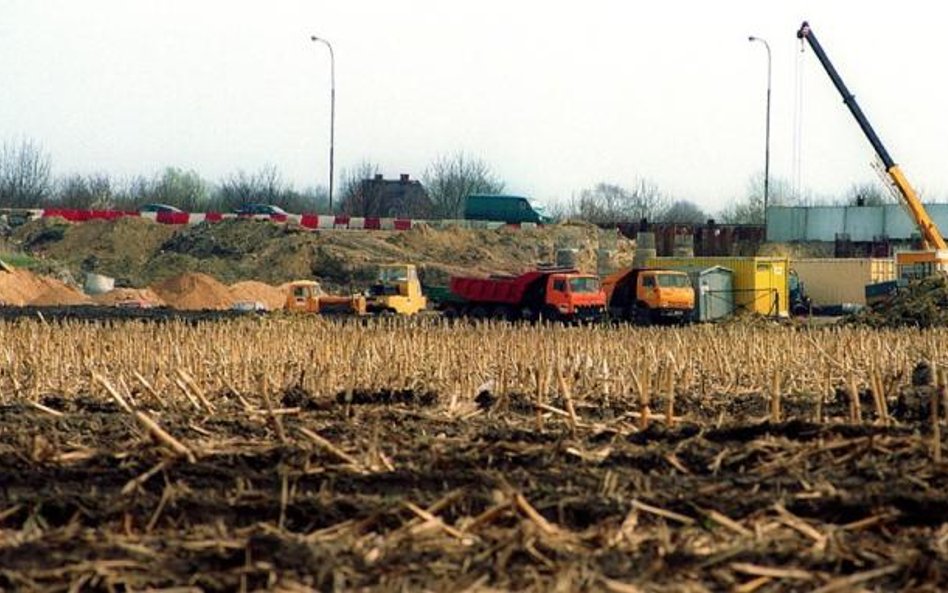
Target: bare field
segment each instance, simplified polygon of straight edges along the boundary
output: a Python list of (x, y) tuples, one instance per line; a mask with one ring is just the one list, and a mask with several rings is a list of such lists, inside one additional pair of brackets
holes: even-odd
[(856, 328), (794, 328), (763, 323), (675, 329), (477, 325), (392, 320), (336, 323), (317, 319), (262, 318), (229, 321), (66, 323), (23, 320), (0, 323), (0, 588), (45, 591), (232, 590), (531, 591), (938, 591), (948, 588), (948, 475), (941, 454), (943, 390), (935, 386), (948, 357), (944, 350), (948, 331), (874, 331)]

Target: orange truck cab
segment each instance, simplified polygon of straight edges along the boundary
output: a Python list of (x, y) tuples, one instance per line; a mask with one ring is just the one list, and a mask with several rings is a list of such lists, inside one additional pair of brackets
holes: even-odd
[(641, 323), (683, 323), (692, 320), (695, 303), (694, 290), (689, 277), (685, 272), (675, 270), (646, 268), (629, 268), (606, 277), (603, 281), (603, 286), (607, 299), (610, 317)]
[(546, 280), (544, 294), (544, 306), (541, 311), (548, 318), (585, 319), (599, 318), (604, 310), (605, 297), (598, 278), (592, 275), (573, 273), (551, 274)]

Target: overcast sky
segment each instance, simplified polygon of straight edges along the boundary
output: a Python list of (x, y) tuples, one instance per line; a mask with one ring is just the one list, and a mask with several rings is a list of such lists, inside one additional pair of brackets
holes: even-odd
[(806, 18), (895, 160), (928, 200), (948, 198), (948, 116), (945, 109), (946, 21), (937, 2), (762, 0), (710, 2), (706, 0), (545, 2), (535, 1), (279, 1), (0, 0), (0, 141), (34, 140), (51, 156), (55, 174), (104, 172), (114, 176), (152, 175), (169, 165), (193, 170), (215, 183), (240, 169), (251, 173), (271, 164), (296, 188), (328, 184), (330, 58), (326, 47), (309, 40), (314, 33), (332, 41), (336, 60), (336, 183), (363, 160), (378, 164), (388, 178), (406, 172), (418, 178), (436, 157), (461, 151), (486, 161), (511, 191), (552, 203), (603, 181), (630, 185), (647, 178), (673, 199), (688, 199), (713, 212), (746, 195), (753, 176), (763, 174), (768, 56), (762, 44), (748, 42), (749, 34), (767, 39), (772, 50), (771, 175), (826, 197), (844, 194), (853, 183), (876, 182), (872, 151), (809, 48), (802, 54), (795, 32)]

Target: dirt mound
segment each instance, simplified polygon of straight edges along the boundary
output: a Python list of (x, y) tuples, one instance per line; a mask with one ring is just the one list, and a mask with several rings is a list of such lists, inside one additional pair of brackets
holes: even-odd
[(899, 290), (889, 299), (850, 317), (847, 321), (851, 323), (879, 327), (918, 327), (923, 328), (948, 326), (948, 278), (942, 274), (911, 283), (908, 287)]
[(37, 306), (65, 306), (89, 304), (92, 302), (90, 297), (80, 291), (65, 284), (57, 280), (49, 278), (41, 278), (46, 287), (42, 292), (27, 304)]
[(229, 287), (230, 295), (234, 302), (249, 301), (253, 301), (261, 303), (269, 310), (281, 309), (285, 301), (285, 290), (262, 282), (250, 280), (236, 283)]
[(138, 301), (149, 304), (152, 306), (161, 306), (165, 305), (164, 301), (153, 291), (147, 288), (142, 289), (128, 288), (117, 288), (92, 298), (96, 304), (112, 306), (122, 302), (133, 301)]
[(8, 305), (23, 306), (36, 297), (43, 289), (37, 278), (28, 271), (9, 267), (0, 269), (0, 303)]
[(88, 304), (91, 300), (78, 290), (55, 278), (35, 274), (27, 270), (6, 266), (0, 269), (0, 303), (14, 306), (37, 305), (43, 306), (50, 305), (67, 305)]
[(617, 235), (616, 230), (603, 230), (589, 224), (563, 223), (534, 228), (473, 229), (458, 227), (437, 228), (423, 224), (406, 231), (301, 230), (290, 225), (275, 225), (268, 222), (237, 220), (191, 225), (166, 225), (132, 217), (109, 221), (95, 221), (73, 224), (57, 219), (45, 219), (24, 224), (10, 237), (14, 247), (67, 271), (77, 278), (90, 271), (112, 276), (120, 287), (144, 287), (182, 273), (204, 273), (227, 285), (251, 279), (276, 286), (295, 279), (317, 279), (329, 293), (351, 292), (367, 287), (374, 278), (379, 264), (401, 262), (416, 264), (426, 284), (444, 284), (452, 274), (518, 273), (541, 263), (554, 263), (559, 249), (575, 250), (576, 265), (585, 272), (597, 271), (599, 257), (606, 253), (612, 267), (627, 265), (632, 261), (633, 242)]
[(148, 261), (161, 251), (162, 244), (177, 231), (176, 226), (161, 224), (136, 217), (123, 217), (112, 221), (96, 220), (79, 223), (70, 223), (58, 218), (39, 219), (17, 228), (12, 237), (20, 247), (29, 253), (65, 263), (78, 278), (80, 272), (93, 271), (113, 277), (122, 285), (143, 286), (151, 280), (143, 274)]
[(221, 283), (212, 277), (201, 273), (186, 273), (168, 279), (152, 287), (153, 291), (170, 306), (177, 309), (194, 310), (212, 310), (229, 309), (233, 304), (233, 299), (227, 286)]

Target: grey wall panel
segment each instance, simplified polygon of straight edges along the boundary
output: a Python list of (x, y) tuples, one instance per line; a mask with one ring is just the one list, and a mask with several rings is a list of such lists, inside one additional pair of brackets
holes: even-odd
[(851, 241), (871, 241), (884, 232), (884, 211), (880, 208), (876, 208), (856, 207), (845, 207), (845, 229), (843, 232), (848, 233)]
[[(767, 213), (767, 240), (778, 242), (809, 241), (835, 241), (837, 233), (847, 233), (852, 241), (867, 242), (883, 235), (895, 240), (906, 240), (917, 234), (917, 227), (903, 206), (895, 203), (883, 206), (849, 207), (770, 207)], [(943, 234), (948, 238), (948, 204), (926, 204), (925, 208)]]
[(807, 215), (807, 209), (799, 207), (770, 207), (767, 212), (766, 241), (783, 242), (799, 241), (805, 236)]
[(935, 222), (939, 229), (943, 235), (948, 235), (948, 204), (935, 204), (931, 205), (927, 205), (926, 209)]
[(884, 234), (893, 239), (909, 239), (913, 234), (917, 234), (917, 227), (903, 206), (896, 204), (890, 204), (882, 207), (884, 211)]
[(837, 207), (813, 207), (808, 209), (806, 232), (803, 240), (812, 241), (834, 241), (837, 233), (845, 232), (845, 208)]

